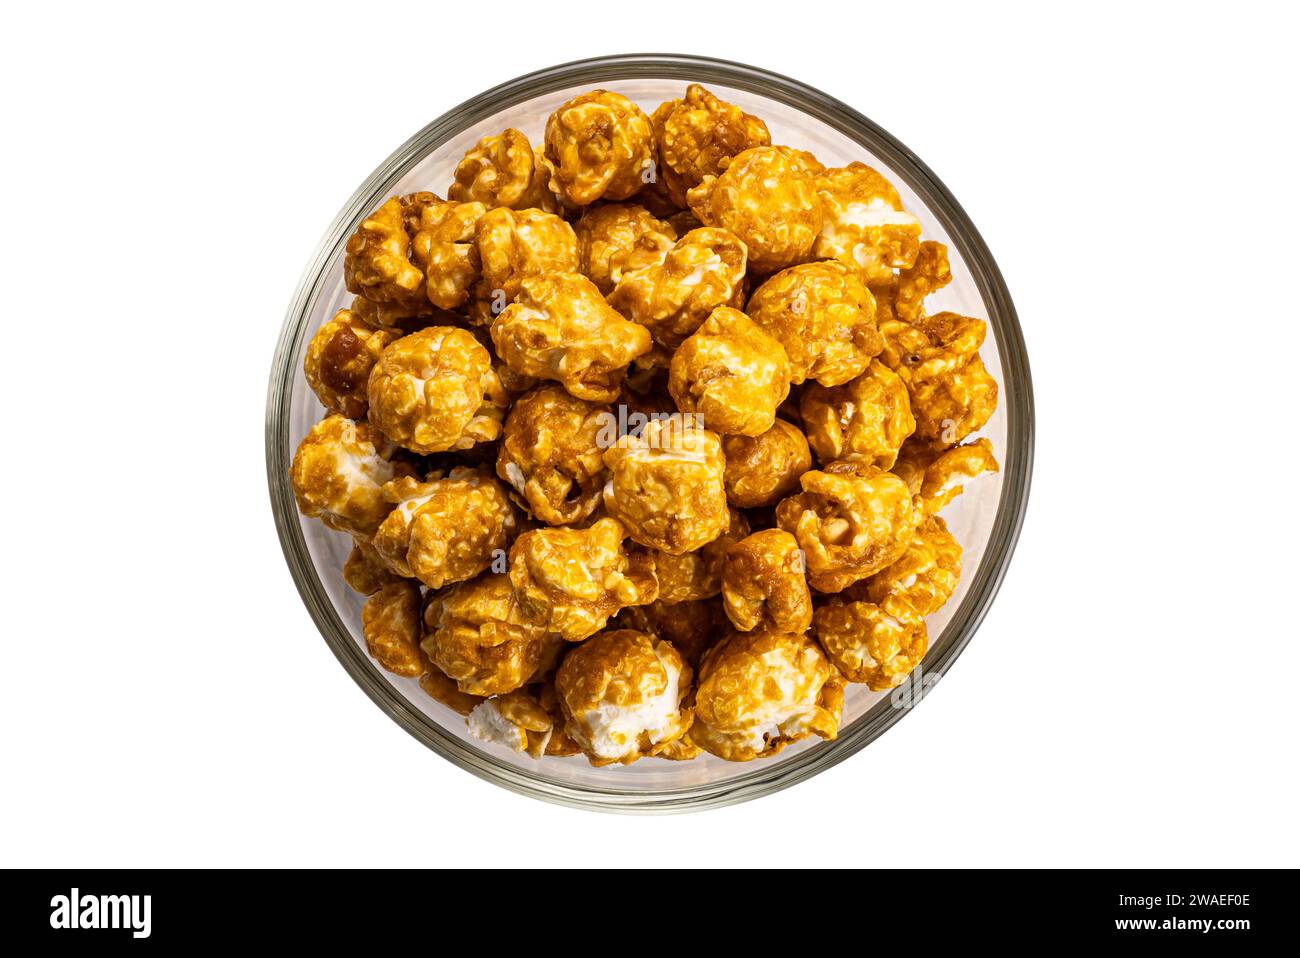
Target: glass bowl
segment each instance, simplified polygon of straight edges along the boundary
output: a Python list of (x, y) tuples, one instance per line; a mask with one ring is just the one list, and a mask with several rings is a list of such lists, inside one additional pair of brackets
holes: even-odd
[[(1015, 311), (996, 264), (972, 223), (937, 177), (901, 143), (850, 107), (804, 84), (757, 68), (713, 59), (674, 55), (623, 55), (579, 61), (532, 73), (488, 90), (429, 124), (394, 152), (346, 202), (312, 258), (287, 313), (273, 360), (266, 421), (267, 470), (274, 516), (287, 562), (304, 602), (333, 653), (361, 688), (404, 729), (449, 761), (498, 785), (547, 801), (613, 811), (673, 811), (705, 808), (747, 800), (790, 786), (854, 754), (894, 724), (953, 663), (981, 622), (1005, 573), (1022, 522), (1030, 483), (1034, 426), (1030, 374)], [(390, 195), (427, 188), (444, 196), (457, 161), (481, 137), (515, 126), (539, 143), (547, 115), (568, 98), (595, 87), (608, 87), (634, 99), (649, 113), (662, 100), (680, 96), (689, 82), (699, 82), (767, 122), (775, 141), (810, 150), (829, 168), (859, 159), (883, 171), (899, 189), (907, 208), (921, 219), (925, 237), (948, 244), (954, 281), (931, 299), (934, 309), (949, 309), (988, 320), (990, 331), (981, 355), (1000, 388), (1000, 406), (981, 434), (991, 439), (1003, 471), (976, 481), (943, 514), (964, 549), (962, 580), (952, 600), (928, 621), (932, 647), (903, 690), (876, 694), (857, 684), (848, 687), (840, 736), (831, 743), (809, 738), (766, 760), (732, 764), (707, 755), (686, 763), (646, 759), (629, 766), (592, 768), (581, 756), (536, 760), (469, 738), (464, 719), (426, 696), (415, 679), (396, 677), (375, 666), (366, 653), (359, 623), (363, 598), (346, 588), (339, 573), (350, 548), (349, 538), (299, 516), (287, 476), (293, 451), (323, 410), (303, 379), (302, 356), (313, 331), (349, 299), (341, 272), (345, 241), (365, 215)]]

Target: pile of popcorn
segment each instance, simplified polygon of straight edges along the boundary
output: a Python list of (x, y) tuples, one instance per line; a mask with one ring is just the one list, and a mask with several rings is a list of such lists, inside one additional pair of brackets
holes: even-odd
[(481, 140), (460, 162), (444, 199), (428, 191), (393, 197), (371, 213), (347, 242), (344, 275), (354, 300), (316, 331), (305, 356), (305, 377), (328, 412), (299, 445), (290, 474), (300, 510), (354, 540), (342, 577), (366, 599), (363, 634), (373, 659), (465, 717), (472, 735), (537, 758), (582, 754), (595, 766), (711, 754), (734, 762), (769, 756), (807, 736), (836, 737), (846, 682), (884, 691), (901, 684), (927, 651), (926, 619), (954, 594), (963, 551), (938, 514), (973, 477), (998, 468), (988, 439), (971, 439), (995, 410), (998, 388), (979, 357), (986, 323), (950, 312), (926, 313), (924, 299), (951, 280), (945, 246), (921, 239), (921, 226), (882, 174), (860, 162), (828, 170), (809, 152), (773, 143), (764, 121), (694, 85), (650, 114), (619, 93), (599, 89), (571, 99), (549, 117), (541, 147), (513, 128)]

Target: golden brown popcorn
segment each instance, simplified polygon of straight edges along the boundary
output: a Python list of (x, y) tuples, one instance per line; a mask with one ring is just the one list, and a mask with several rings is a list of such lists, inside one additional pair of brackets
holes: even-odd
[(476, 241), (478, 223), (487, 210), (482, 203), (445, 202), (425, 207), (422, 212), (418, 230), (412, 238), (412, 258), (425, 273), (427, 298), (435, 306), (444, 310), (458, 309), (467, 302), (480, 276), (480, 256)]
[(515, 530), (514, 512), (505, 489), (486, 469), (454, 468), (445, 478), (436, 472), (427, 483), (408, 477), (389, 483), (383, 491), (394, 507), (373, 537), (373, 547), (388, 567), (399, 575), (417, 578), (431, 589), (470, 579), (489, 568), (497, 556), (504, 563), (505, 551)]
[(580, 271), (593, 281), (602, 294), (608, 296), (625, 273), (660, 263), (678, 235), (669, 224), (657, 218), (643, 207), (632, 203), (608, 203), (589, 208), (573, 226), (577, 239)]
[(879, 358), (897, 373), (907, 386), (916, 423), (916, 437), (937, 447), (953, 446), (983, 426), (997, 407), (998, 385), (984, 366), (978, 352), (988, 328), (982, 320), (949, 312), (923, 317), (916, 325), (891, 320), (882, 330), (886, 345)]
[(726, 462), (724, 485), (729, 503), (740, 508), (770, 507), (798, 487), (799, 477), (813, 466), (808, 442), (801, 429), (778, 417), (770, 429), (755, 437), (731, 435), (722, 438), (722, 447)]
[(692, 670), (670, 643), (636, 630), (618, 630), (598, 634), (569, 653), (557, 673), (556, 688), (566, 719), (566, 729), (594, 766), (631, 762), (664, 749), (668, 743), (682, 736), (691, 725), (692, 713), (685, 704), (691, 688)]
[(412, 472), (407, 465), (391, 461), (380, 452), (385, 448), (384, 440), (365, 422), (357, 423), (339, 414), (332, 414), (316, 424), (301, 441), (291, 465), (290, 476), (299, 510), (306, 516), (319, 518), (330, 528), (369, 537), (378, 527), (391, 507), (383, 493), (383, 484)]
[(818, 175), (824, 169), (811, 154), (785, 146), (760, 146), (743, 151), (717, 176), (708, 175), (687, 194), (690, 208), (706, 226), (722, 227), (734, 233), (747, 247), (750, 268), (765, 274), (807, 261), (825, 220), (822, 203), (818, 196)]
[(919, 518), (914, 512), (912, 497), (904, 480), (864, 462), (834, 462), (817, 471), (806, 472), (799, 481), (803, 491), (780, 502), (776, 510), (776, 525), (795, 536), (804, 555), (811, 587), (823, 592), (838, 592), (896, 562), (905, 552)]
[(924, 241), (920, 245), (915, 261), (911, 267), (900, 270), (893, 285), (892, 310), (896, 317), (907, 322), (915, 322), (922, 316), (924, 300), (931, 294), (947, 285), (952, 279), (948, 258), (947, 248), (944, 244), (932, 241)]
[(999, 465), (993, 453), (991, 442), (986, 437), (976, 441), (951, 448), (940, 454), (925, 468), (919, 492), (921, 503), (926, 512), (932, 514), (936, 513), (964, 491), (964, 483), (986, 472), (995, 473), (999, 471)]
[(580, 755), (582, 751), (578, 744), (570, 737), (566, 729), (566, 719), (553, 679), (535, 687), (537, 701), (548, 713), (553, 722), (552, 734), (546, 745), (545, 754), (552, 756), (561, 756)]
[(551, 525), (572, 525), (588, 518), (600, 503), (604, 481), (603, 446), (611, 444), (615, 435), (610, 408), (575, 398), (559, 385), (547, 384), (528, 392), (516, 401), (507, 417), (496, 464), (496, 473), (516, 491), (532, 515)]
[(381, 351), (402, 334), (390, 328), (378, 328), (360, 318), (349, 309), (342, 309), (320, 327), (309, 343), (304, 359), (304, 371), (308, 384), (326, 409), (356, 419), (365, 418), (367, 410), (367, 385), (369, 374)]
[(435, 700), (463, 716), (468, 716), (475, 707), (485, 700), (483, 696), (470, 695), (461, 691), (454, 680), (450, 679), (437, 667), (427, 662), (426, 671), (419, 677), (419, 683), (422, 689)]
[(697, 550), (676, 555), (657, 550), (652, 551), (656, 576), (659, 586), (659, 601), (666, 603), (679, 603), (710, 598), (720, 594), (723, 558), (729, 548), (750, 533), (748, 520), (733, 508), (728, 527), (722, 534)]
[(522, 689), (490, 698), (477, 705), (466, 718), (470, 736), (485, 742), (502, 745), (514, 751), (524, 753), (538, 760), (545, 754), (554, 730), (554, 722), (551, 716), (535, 697)]
[(922, 619), (941, 608), (953, 595), (960, 577), (962, 549), (941, 518), (930, 515), (916, 530), (906, 550), (900, 559), (868, 579), (851, 587), (845, 595), (852, 599), (863, 599), (877, 604), (890, 614), (905, 620)]
[(534, 208), (553, 213), (559, 213), (560, 204), (548, 185), (553, 169), (542, 151), (533, 147), (521, 131), (511, 128), (498, 135), (484, 137), (463, 156), (454, 173), (455, 178), (448, 190), (448, 198), (455, 201), (481, 203), (487, 208), (506, 207), (517, 210)]
[(627, 321), (610, 307), (593, 283), (581, 274), (561, 272), (523, 280), (517, 300), (492, 323), (491, 334), (498, 355), (510, 368), (520, 374), (559, 381), (574, 397), (600, 403), (615, 401), (628, 364), (651, 349), (650, 333), (643, 327)]
[[(406, 205), (397, 197), (392, 197), (367, 217), (347, 242), (343, 269), (346, 286), (349, 291), (378, 303), (413, 306), (425, 298), (424, 274), (411, 260), (409, 219), (427, 204), (423, 200), (414, 205)], [(431, 194), (418, 194), (433, 202), (437, 201)]]
[(550, 183), (551, 189), (575, 205), (584, 206), (599, 199), (616, 200), (627, 199), (640, 191), (654, 171), (654, 143), (649, 119), (635, 103), (620, 94), (598, 89), (578, 96), (565, 103), (548, 118), (544, 136), (546, 157), (554, 166)]
[(586, 529), (548, 528), (526, 531), (517, 538), (509, 553), (510, 579), (522, 608), (550, 631), (556, 632), (569, 641), (580, 641), (601, 630), (609, 618), (624, 607), (649, 603), (658, 596), (652, 558), (644, 553), (628, 553), (623, 547), (625, 530), (617, 520), (602, 517)]
[(812, 601), (805, 575), (803, 555), (795, 538), (787, 532), (772, 528), (758, 531), (741, 540), (727, 550), (723, 562), (721, 584), (724, 608), (727, 616), (738, 631), (749, 632), (761, 627), (776, 632), (803, 634), (812, 622)]
[(696, 217), (694, 213), (687, 209), (679, 211), (668, 216), (665, 221), (672, 227), (677, 237), (683, 236), (696, 229), (702, 228), (704, 224)]
[(421, 593), (418, 585), (408, 579), (383, 586), (367, 600), (362, 611), (363, 634), (370, 654), (385, 669), (399, 675), (417, 677), (425, 670), (420, 655), (420, 611)]
[(871, 690), (882, 691), (899, 686), (922, 659), (928, 647), (927, 629), (923, 619), (893, 615), (871, 602), (835, 598), (817, 609), (814, 615), (814, 630), (829, 659), (848, 681), (866, 684)]
[(769, 278), (752, 294), (746, 310), (754, 321), (783, 344), (792, 366), (792, 383), (800, 384), (810, 377), (825, 386), (840, 385), (861, 374), (884, 344), (875, 324), (875, 299), (856, 274), (837, 262), (817, 262), (791, 267)]
[(491, 441), (499, 436), (508, 398), (491, 364), (491, 355), (466, 329), (436, 325), (397, 340), (383, 350), (371, 373), (368, 388), (370, 422), (392, 441), (419, 454), (469, 448), (478, 442)]
[(739, 310), (719, 305), (708, 318), (677, 350), (670, 363), (669, 390), (681, 412), (699, 414), (707, 426), (720, 433), (759, 436), (773, 427), (777, 409), (789, 393), (791, 370), (783, 346)]
[(577, 239), (572, 227), (558, 216), (535, 209), (513, 210), (502, 207), (487, 211), (478, 221), (476, 240), (482, 274), (475, 288), (471, 317), (484, 326), (515, 300), (525, 279), (555, 273), (573, 272), (578, 269)]
[(426, 298), (413, 305), (379, 304), (357, 295), (347, 307), (356, 318), (374, 328), (392, 328), (405, 335), (430, 325), (448, 325), (458, 321), (450, 312), (435, 309)]
[(815, 382), (806, 385), (800, 399), (801, 416), (809, 444), (821, 461), (860, 460), (887, 470), (892, 467), (904, 442), (915, 429), (908, 392), (901, 378), (881, 362), (873, 359), (862, 374), (847, 383), (828, 388)]
[(484, 696), (504, 694), (522, 686), (551, 664), (560, 640), (519, 603), (508, 576), (501, 574), (486, 574), (474, 580), (457, 584), (437, 594), (424, 609), (425, 636), (420, 646), (435, 666), (456, 682), (461, 692)]
[(354, 545), (343, 567), (343, 578), (350, 588), (363, 595), (372, 595), (388, 585), (401, 581), (401, 577), (389, 570), (368, 538), (354, 536)]
[(622, 610), (613, 624), (615, 628), (628, 628), (651, 633), (659, 638), (670, 642), (693, 668), (697, 668), (704, 653), (725, 635), (730, 629), (720, 603), (715, 598), (677, 602), (656, 601), (647, 605)]
[(604, 505), (609, 514), (622, 522), (632, 539), (642, 545), (676, 555), (697, 550), (723, 533), (731, 522), (723, 480), (725, 464), (718, 435), (700, 426), (695, 418), (678, 414), (648, 422), (639, 434), (622, 436), (614, 447), (605, 451), (604, 460), (612, 475), (604, 488)]
[(657, 342), (672, 349), (697, 329), (717, 306), (736, 303), (743, 290), (747, 258), (744, 244), (727, 230), (701, 227), (684, 235), (654, 264), (624, 272), (609, 297), (610, 304), (626, 317), (648, 328)]
[(897, 191), (877, 170), (855, 161), (845, 167), (826, 170), (819, 180), (819, 194), (826, 208), (825, 221), (813, 247), (813, 254), (820, 258), (835, 259), (858, 271), (866, 283), (889, 282), (893, 277), (893, 269), (911, 267), (917, 256), (922, 226), (916, 217), (905, 211)]
[(734, 105), (721, 100), (699, 84), (690, 84), (683, 99), (667, 101), (657, 108), (651, 118), (661, 161), (660, 174), (673, 201), (679, 206), (686, 206), (688, 190), (699, 185), (705, 176), (717, 176), (731, 159), (751, 148), (770, 145), (771, 137), (763, 121)]
[(843, 682), (816, 642), (806, 635), (781, 633), (764, 630), (732, 634), (706, 653), (700, 668), (696, 691), (696, 719), (690, 731), (691, 740), (714, 755), (733, 762), (773, 756), (788, 744), (815, 734), (833, 740), (838, 732), (843, 700)]

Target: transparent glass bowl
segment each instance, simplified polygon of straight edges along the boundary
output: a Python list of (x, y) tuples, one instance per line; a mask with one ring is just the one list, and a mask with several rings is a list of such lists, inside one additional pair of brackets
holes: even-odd
[[(799, 82), (749, 66), (703, 58), (672, 55), (627, 55), (579, 61), (520, 77), (477, 96), (429, 124), (391, 155), (348, 200), (314, 254), (290, 307), (273, 360), (266, 421), (267, 470), (274, 516), (288, 564), (303, 600), (327, 643), (357, 684), (402, 727), (444, 758), (502, 787), (551, 802), (616, 811), (676, 811), (718, 806), (758, 797), (796, 783), (854, 754), (890, 727), (954, 661), (978, 627), (1004, 575), (1022, 522), (1030, 481), (1033, 439), (1032, 397), (1028, 362), (1013, 305), (992, 257), (972, 223), (936, 176), (903, 145), (852, 108)], [(340, 570), (351, 546), (347, 537), (299, 516), (287, 477), (293, 451), (323, 411), (304, 381), (301, 358), (313, 331), (349, 299), (341, 272), (345, 241), (365, 215), (390, 195), (428, 188), (443, 196), (459, 158), (481, 137), (515, 126), (539, 143), (546, 117), (566, 99), (595, 87), (608, 87), (634, 99), (648, 112), (665, 99), (679, 97), (689, 82), (698, 82), (768, 122), (774, 141), (810, 150), (828, 167), (861, 160), (883, 171), (898, 187), (907, 208), (921, 218), (925, 237), (948, 244), (954, 281), (930, 300), (933, 310), (948, 309), (987, 319), (991, 331), (981, 354), (1000, 387), (1000, 407), (982, 433), (992, 441), (1003, 471), (977, 480), (943, 515), (964, 549), (962, 579), (953, 600), (928, 621), (932, 645), (906, 696), (870, 692), (863, 686), (849, 686), (840, 735), (833, 743), (810, 738), (769, 759), (733, 764), (706, 755), (686, 764), (649, 758), (625, 767), (591, 768), (582, 757), (532, 759), (468, 738), (464, 719), (427, 697), (414, 679), (396, 677), (378, 668), (367, 655), (360, 628), (362, 598), (345, 587)]]

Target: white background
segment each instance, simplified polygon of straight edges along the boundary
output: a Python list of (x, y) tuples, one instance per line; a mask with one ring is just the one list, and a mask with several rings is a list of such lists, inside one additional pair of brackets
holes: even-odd
[[(296, 865), (309, 864), (1300, 865), (1297, 780), (1296, 471), (1296, 28), (1275, 5), (1083, 4), (1071, 15), (1036, 4), (598, 4), (495, 3), (482, 9), (425, 3), (96, 7), (9, 6), (3, 16), (3, 332), (5, 596), (0, 696), (0, 863), (12, 865)], [(378, 711), (334, 661), (297, 599), (270, 521), (262, 448), (265, 379), (284, 310), (310, 253), (344, 199), (390, 151), (424, 123), (482, 89), (527, 71), (587, 55), (644, 50), (701, 53), (746, 61), (797, 77), (858, 107), (921, 155), (956, 194), (996, 254), (1019, 309), (1035, 377), (1039, 444), (1028, 521), (1002, 592), (974, 642), (922, 706), (867, 750), (807, 784), (741, 807), (687, 816), (634, 819), (549, 807), (485, 784), (436, 758)]]

